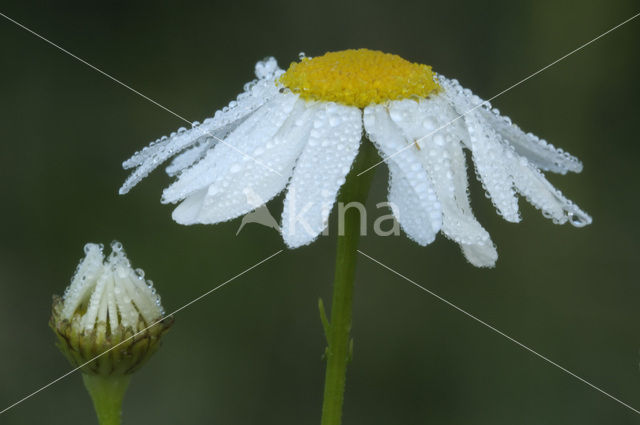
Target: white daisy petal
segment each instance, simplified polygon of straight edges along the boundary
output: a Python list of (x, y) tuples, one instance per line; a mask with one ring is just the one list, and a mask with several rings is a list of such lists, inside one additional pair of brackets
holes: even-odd
[[(395, 162), (389, 162), (390, 177), (388, 201), (391, 206), (394, 216), (408, 237), (420, 245), (425, 246), (433, 242), (441, 223), (442, 217), (438, 202), (433, 191), (429, 191), (428, 200), (420, 199), (417, 195), (415, 189), (415, 181), (412, 183), (408, 180), (403, 171)], [(425, 174), (424, 180), (428, 179)]]
[(339, 188), (343, 184), (358, 150), (362, 133), (362, 124), (361, 111), (357, 108), (323, 101), (319, 106), (308, 141), (295, 167), (284, 204), (282, 219), (282, 233), (286, 244), (292, 248), (308, 244), (314, 240), (326, 228), (330, 210), (335, 202)]
[(426, 140), (422, 149), (418, 154), (430, 173), (443, 209), (443, 232), (450, 238), (459, 243), (467, 259), (475, 266), (488, 267), (494, 266), (497, 259), (497, 251), (488, 233), (476, 219), (472, 212), (469, 200), (465, 159), (460, 143), (448, 136), (444, 141), (437, 135)]
[(493, 128), (487, 125), (480, 112), (482, 100), (466, 89), (462, 89), (456, 80), (448, 80), (440, 75), (440, 80), (444, 90), (439, 96), (443, 96), (448, 100), (465, 122), (469, 136), (468, 147), (472, 152), (476, 171), (496, 208), (507, 221), (514, 222), (520, 222), (517, 198), (513, 186), (513, 181), (504, 162), (505, 149), (500, 136)]
[(478, 108), (486, 121), (491, 126), (512, 146), (518, 154), (526, 157), (536, 166), (542, 170), (565, 174), (569, 171), (578, 173), (582, 171), (582, 163), (575, 157), (561, 149), (555, 147), (543, 139), (541, 139), (531, 133), (524, 133), (517, 125), (512, 123), (510, 119), (500, 115), (497, 109), (490, 110), (483, 108)]
[(177, 153), (199, 141), (205, 141), (210, 139), (216, 141), (224, 138), (244, 120), (244, 118), (217, 129), (210, 128), (211, 125), (204, 123), (189, 130), (182, 128), (165, 140), (148, 146), (149, 151), (142, 154), (140, 158), (133, 158), (131, 159), (141, 160), (139, 164), (131, 165), (131, 161), (127, 161), (123, 164), (124, 168), (128, 168), (137, 167), (129, 176), (119, 190), (119, 194), (125, 194), (135, 186), (151, 172), (169, 158)]
[(252, 113), (271, 99), (278, 93), (278, 89), (274, 83), (274, 79), (282, 73), (274, 59), (270, 58), (263, 62), (259, 62), (256, 66), (256, 74), (259, 79), (245, 85), (245, 91), (241, 94), (225, 108), (216, 112), (213, 118), (206, 119), (202, 124), (194, 123), (194, 127), (188, 130), (183, 128), (169, 137), (164, 136), (135, 154), (122, 164), (125, 169), (138, 167), (129, 177), (120, 189), (120, 194), (126, 193), (158, 166), (172, 156), (199, 141), (211, 139), (216, 140), (223, 139), (246, 119)]
[(403, 229), (409, 237), (421, 245), (427, 245), (433, 241), (442, 224), (442, 218), (441, 207), (426, 173), (413, 152), (414, 147), (407, 149), (407, 143), (400, 130), (392, 121), (386, 108), (381, 105), (371, 105), (364, 109), (364, 124), (369, 138), (376, 146), (384, 157), (390, 157), (387, 161), (391, 176), (390, 186), (388, 198), (393, 210), (394, 215)]
[(203, 158), (207, 151), (212, 148), (212, 147), (216, 141), (212, 139), (206, 139), (198, 142), (186, 150), (175, 157), (172, 161), (170, 165), (166, 167), (165, 172), (171, 177), (175, 176), (183, 170), (191, 166)]
[(101, 246), (94, 244), (87, 244), (85, 247), (85, 258), (81, 261), (77, 267), (71, 282), (64, 295), (65, 301), (65, 306), (60, 315), (65, 319), (70, 320), (73, 313), (80, 305), (89, 294), (91, 287), (102, 273), (104, 257)]
[(490, 241), (486, 242), (488, 243), (482, 244), (469, 245), (465, 244), (460, 244), (461, 248), (466, 259), (473, 265), (477, 267), (494, 267), (498, 257), (498, 254), (494, 244)]
[[(445, 142), (443, 155), (446, 159), (441, 163), (449, 170), (439, 177), (442, 181), (442, 185), (436, 184), (437, 189), (442, 187), (442, 192), (438, 189), (438, 195), (443, 205), (444, 222), (443, 230), (447, 236), (459, 243), (465, 256), (470, 263), (479, 267), (493, 267), (497, 259), (497, 251), (488, 233), (477, 220), (473, 214), (469, 200), (465, 158), (460, 144), (457, 140), (450, 138)], [(420, 156), (424, 158), (429, 157), (433, 159), (433, 154), (427, 153), (428, 149), (425, 145), (424, 152)], [(440, 143), (439, 138), (434, 137), (430, 146), (436, 146)], [(435, 152), (440, 151), (437, 146)]]
[[(256, 152), (262, 162), (268, 165), (270, 169), (264, 167), (251, 161), (244, 160), (231, 166), (226, 172), (220, 173), (221, 178), (209, 186), (199, 211), (191, 221), (201, 223), (214, 223), (228, 220), (249, 212), (264, 204), (284, 189), (288, 180), (292, 173), (294, 165), (308, 137), (316, 110), (314, 106), (308, 107), (301, 100), (275, 136), (261, 147), (261, 152)], [(189, 223), (184, 220), (184, 215), (180, 215), (181, 223)]]
[(477, 113), (473, 112), (464, 117), (469, 134), (470, 144), (476, 170), (480, 177), (484, 187), (498, 211), (508, 222), (520, 222), (517, 198), (513, 186), (513, 180), (508, 173), (503, 159), (505, 151), (496, 133), (482, 124)]
[(220, 179), (225, 178), (233, 167), (250, 167), (255, 166), (277, 175), (279, 173), (263, 161), (260, 157), (268, 141), (275, 135), (292, 111), (297, 100), (297, 96), (292, 94), (280, 94), (253, 114), (221, 143), (216, 144), (198, 163), (182, 172), (174, 183), (164, 190), (162, 198), (162, 203), (172, 203), (182, 200), (194, 192), (207, 187)]
[(258, 79), (244, 85), (244, 92), (239, 95), (236, 100), (230, 102), (228, 106), (215, 112), (214, 117), (206, 119), (202, 124), (194, 123), (194, 128), (183, 132), (172, 133), (171, 137), (162, 137), (135, 154), (123, 163), (123, 168), (128, 169), (146, 162), (159, 152), (171, 150), (176, 153), (193, 141), (206, 134), (238, 122), (271, 99), (279, 92), (274, 82), (275, 78), (282, 74), (282, 70), (277, 67), (277, 63), (273, 57), (257, 63), (255, 71)]
[(108, 316), (110, 329), (115, 330), (119, 326), (118, 319), (118, 306), (116, 302), (116, 298), (115, 294), (116, 290), (114, 286), (114, 282), (115, 281), (111, 280), (110, 287), (107, 291), (107, 296)]
[[(391, 115), (409, 142), (419, 143), (420, 148), (413, 149), (411, 153), (419, 158), (428, 173), (442, 207), (443, 217), (442, 231), (450, 238), (460, 244), (468, 260), (476, 266), (493, 266), (497, 258), (497, 253), (488, 233), (478, 222), (473, 215), (468, 198), (465, 158), (459, 140), (459, 126), (453, 122), (450, 126), (444, 126), (456, 115), (447, 104), (439, 99), (428, 99), (418, 102), (411, 100), (392, 102), (390, 106)], [(442, 127), (438, 132), (434, 130)]]
[(199, 214), (203, 204), (204, 199), (208, 192), (208, 188), (203, 188), (192, 193), (185, 199), (173, 210), (172, 215), (173, 220), (180, 224), (185, 223), (192, 224), (196, 223), (195, 219)]
[(98, 277), (95, 284), (93, 292), (90, 297), (86, 310), (86, 312), (82, 319), (82, 326), (87, 329), (93, 329), (96, 323), (96, 321), (102, 302), (103, 294), (107, 283), (112, 277), (112, 273), (109, 267), (104, 267), (102, 272), (103, 274)]
[(516, 189), (534, 206), (542, 211), (544, 216), (550, 218), (557, 224), (563, 224), (569, 221), (576, 227), (581, 227), (590, 224), (592, 221), (591, 217), (583, 211), (571, 201), (564, 197), (560, 191), (552, 186), (540, 171), (533, 166), (526, 158), (517, 156), (513, 154), (509, 156), (509, 164), (515, 180)]
[[(209, 186), (203, 198), (201, 192), (195, 193), (195, 199), (201, 202), (200, 207), (195, 209), (190, 195), (185, 201), (185, 208), (177, 208), (174, 212), (173, 219), (182, 224), (223, 222), (249, 212), (264, 204), (284, 189), (302, 148), (308, 137), (315, 108), (306, 106), (303, 101), (298, 101), (286, 120), (269, 140), (261, 140), (253, 154), (260, 159), (260, 163), (242, 158), (237, 158), (236, 163), (217, 161), (209, 173), (219, 176)], [(228, 152), (224, 157), (228, 159)], [(192, 215), (186, 214), (189, 210)]]

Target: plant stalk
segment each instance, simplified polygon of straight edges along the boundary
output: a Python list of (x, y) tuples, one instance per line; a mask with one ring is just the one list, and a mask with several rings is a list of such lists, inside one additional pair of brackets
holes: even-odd
[[(343, 234), (338, 234), (335, 272), (329, 331), (327, 336), (328, 346), (326, 353), (327, 360), (321, 425), (341, 425), (347, 366), (351, 356), (351, 343), (350, 334), (352, 323), (352, 306), (355, 271), (361, 219), (359, 208), (345, 208)], [(364, 139), (354, 165), (341, 190), (339, 201), (346, 205), (351, 202), (365, 203), (374, 173), (372, 169), (358, 177), (358, 174), (372, 166), (379, 158), (375, 148), (371, 142)]]
[(83, 373), (83, 381), (92, 399), (98, 419), (100, 425), (121, 425), (121, 414), (123, 398), (130, 380), (130, 375), (119, 375), (109, 376), (91, 375)]

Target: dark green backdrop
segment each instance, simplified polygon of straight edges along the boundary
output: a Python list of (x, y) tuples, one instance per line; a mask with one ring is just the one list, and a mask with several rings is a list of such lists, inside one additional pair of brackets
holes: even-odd
[[(276, 232), (253, 224), (234, 236), (240, 220), (221, 225), (182, 227), (170, 220), (170, 208), (159, 203), (161, 190), (170, 180), (159, 171), (123, 198), (116, 193), (126, 174), (120, 162), (151, 140), (184, 125), (178, 119), (0, 17), (0, 160), (0, 410), (69, 370), (47, 326), (52, 294), (64, 291), (86, 242), (122, 241), (132, 261), (154, 280), (167, 310), (173, 310), (284, 246)], [(455, 245), (442, 237), (425, 249), (405, 238), (364, 237), (361, 249), (635, 407), (640, 409), (640, 317), (638, 197), (639, 17), (492, 102), (522, 126), (583, 159), (585, 170), (581, 175), (551, 176), (550, 180), (594, 217), (594, 224), (583, 229), (554, 225), (522, 201), (524, 221), (514, 226), (499, 218), (475, 182), (472, 190), (474, 209), (498, 246), (500, 257), (495, 270), (478, 270), (467, 264)], [(6, 1), (0, 10), (190, 120), (203, 120), (238, 94), (259, 59), (273, 54), (284, 68), (301, 50), (312, 56), (331, 50), (360, 47), (384, 50), (426, 64), (488, 98), (638, 12), (638, 3), (632, 0), (542, 1), (440, 1), (210, 2), (114, 2), (95, 7), (88, 3)], [(354, 319), (355, 354), (349, 371), (344, 423), (348, 424), (638, 424), (639, 416), (362, 257), (358, 266)], [(318, 297), (330, 298), (334, 243), (331, 236), (299, 250), (285, 252), (177, 315), (175, 324), (157, 355), (135, 376), (124, 404), (124, 424), (314, 424), (319, 423), (324, 343), (316, 305)], [(95, 421), (89, 399), (75, 373), (1, 416), (2, 424), (87, 424)], [(379, 167), (370, 199), (372, 208), (386, 197), (387, 167)], [(281, 210), (280, 198), (270, 204), (272, 211)]]

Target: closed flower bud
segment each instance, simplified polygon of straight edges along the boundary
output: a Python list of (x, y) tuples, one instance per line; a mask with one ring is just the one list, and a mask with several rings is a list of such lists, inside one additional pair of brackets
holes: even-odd
[(133, 269), (119, 242), (112, 242), (112, 253), (105, 259), (102, 245), (89, 243), (85, 247), (85, 258), (80, 262), (70, 284), (62, 297), (54, 296), (53, 309), (50, 325), (58, 337), (58, 346), (74, 367), (80, 367), (83, 373), (90, 375), (111, 376), (130, 374), (142, 365), (158, 348), (160, 338), (173, 322), (173, 317), (164, 318), (164, 311), (151, 281), (144, 278), (144, 272), (140, 269)]

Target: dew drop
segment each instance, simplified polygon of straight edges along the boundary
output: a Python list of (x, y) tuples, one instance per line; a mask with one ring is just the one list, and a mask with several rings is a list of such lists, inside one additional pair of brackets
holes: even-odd
[(591, 221), (589, 217), (584, 216), (580, 214), (575, 214), (570, 212), (568, 215), (570, 224), (574, 226), (575, 227), (580, 228), (590, 224)]

